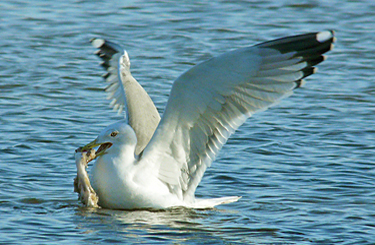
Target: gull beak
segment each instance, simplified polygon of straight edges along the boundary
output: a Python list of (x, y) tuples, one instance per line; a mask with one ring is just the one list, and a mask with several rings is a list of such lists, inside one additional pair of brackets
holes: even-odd
[(98, 149), (95, 153), (95, 158), (97, 157), (105, 154), (107, 149), (109, 149), (112, 145), (113, 144), (108, 142), (106, 143), (97, 143), (97, 139), (89, 143), (83, 147), (82, 147), (81, 151), (87, 151), (98, 146), (101, 146)]
[(81, 151), (87, 151), (91, 149), (101, 145), (100, 142), (98, 145), (97, 140), (95, 140), (89, 143), (83, 147), (82, 147)]

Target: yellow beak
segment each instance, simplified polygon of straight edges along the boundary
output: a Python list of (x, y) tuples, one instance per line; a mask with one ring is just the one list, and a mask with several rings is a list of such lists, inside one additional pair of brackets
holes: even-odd
[(98, 150), (97, 150), (95, 154), (96, 154), (95, 158), (97, 157), (105, 154), (107, 149), (111, 147), (112, 145), (112, 144), (108, 142), (109, 143), (97, 143), (97, 140), (94, 140), (83, 147), (82, 146), (81, 151), (87, 151), (98, 146), (100, 146)]
[(93, 141), (89, 143), (83, 147), (82, 146), (82, 151), (86, 151), (101, 145), (101, 143), (98, 144), (95, 139), (94, 141)]

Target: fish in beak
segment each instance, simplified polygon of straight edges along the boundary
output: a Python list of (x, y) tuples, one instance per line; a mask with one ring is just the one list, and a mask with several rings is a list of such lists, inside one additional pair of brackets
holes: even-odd
[(108, 142), (104, 143), (97, 143), (97, 140), (94, 140), (86, 145), (80, 149), (82, 151), (80, 152), (88, 151), (94, 148), (99, 146), (98, 150), (95, 153), (95, 158), (92, 159), (92, 160), (99, 156), (103, 155), (105, 154), (107, 149), (109, 149), (112, 145), (113, 144)]

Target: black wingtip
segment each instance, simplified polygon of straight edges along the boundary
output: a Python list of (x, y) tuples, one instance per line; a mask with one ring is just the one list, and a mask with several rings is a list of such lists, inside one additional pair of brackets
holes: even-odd
[(96, 48), (100, 50), (95, 53), (101, 57), (107, 56), (105, 57), (111, 57), (115, 54), (121, 52), (122, 52), (123, 49), (118, 45), (116, 44), (101, 38), (92, 38), (91, 40), (90, 38), (90, 43)]
[(293, 89), (295, 89), (299, 88), (303, 86), (305, 82), (303, 79), (302, 79), (295, 81), (296, 85), (297, 86)]
[(315, 49), (322, 46), (322, 50), (320, 51), (320, 55), (332, 49), (333, 48), (333, 44), (336, 40), (335, 36), (335, 32), (331, 30), (332, 31), (326, 31), (310, 33), (292, 36), (287, 37), (274, 40), (266, 42), (256, 45), (262, 48), (270, 48), (275, 49), (282, 53), (295, 52), (305, 52), (312, 49)]
[(333, 44), (336, 40), (335, 36), (335, 32), (332, 30), (328, 30), (326, 31), (318, 32), (286, 37), (279, 39), (266, 42), (256, 45), (261, 48), (273, 49), (278, 51), (283, 54), (287, 53), (291, 53), (290, 59), (297, 57), (301, 58), (301, 62), (306, 62), (307, 66), (301, 70), (303, 74), (300, 79), (294, 81), (296, 85), (295, 89), (301, 87), (304, 83), (303, 79), (315, 73), (317, 69), (314, 66), (324, 61), (326, 58), (323, 54), (333, 49), (334, 45)]

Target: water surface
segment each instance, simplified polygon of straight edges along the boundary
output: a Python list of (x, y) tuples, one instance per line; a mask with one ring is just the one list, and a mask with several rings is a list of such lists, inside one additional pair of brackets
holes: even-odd
[[(0, 7), (0, 244), (101, 244), (106, 243), (191, 244), (375, 244), (375, 238), (375, 160), (375, 108), (374, 59), (375, 47), (375, 5), (373, 1), (304, 1), (294, 4), (284, 1), (182, 1), (178, 3), (166, 1), (45, 1), (39, 0), (25, 1), (2, 0)], [(229, 50), (284, 36), (334, 28), (338, 39), (335, 49), (329, 53), (329, 59), (320, 65), (318, 73), (308, 79), (305, 87), (279, 105), (248, 120), (230, 139), (206, 174), (197, 191), (197, 197), (216, 197), (241, 194), (242, 198), (236, 203), (205, 211), (177, 209), (162, 212), (97, 210), (82, 208), (73, 191), (73, 182), (76, 172), (73, 156), (74, 149), (93, 140), (103, 127), (122, 118), (108, 108), (98, 58), (93, 55), (94, 49), (89, 43), (90, 38), (103, 37), (121, 44), (129, 52), (133, 74), (149, 93), (162, 114), (173, 80), (192, 65)]]

